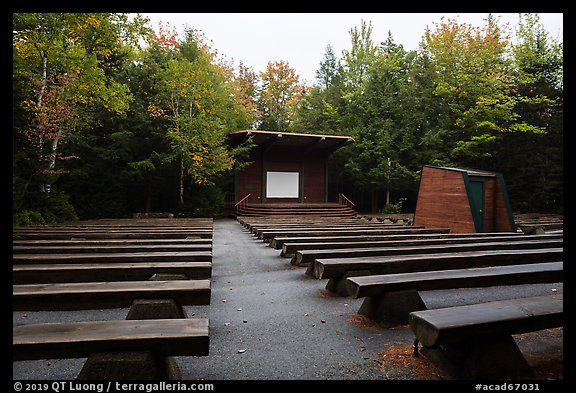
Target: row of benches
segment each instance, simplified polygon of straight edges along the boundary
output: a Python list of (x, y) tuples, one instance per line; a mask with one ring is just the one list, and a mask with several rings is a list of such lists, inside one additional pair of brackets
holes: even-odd
[(526, 233), (541, 233), (547, 231), (559, 230), (563, 229), (563, 216), (559, 214), (545, 214), (547, 215), (525, 213), (523, 214), (516, 214), (514, 218), (517, 228)]
[(211, 296), (212, 246), (212, 219), (147, 219), (143, 220), (99, 220), (68, 225), (16, 228), (13, 232), (13, 311), (86, 310), (112, 308), (128, 308), (126, 319), (67, 323), (36, 323), (13, 326), (13, 361), (47, 359), (88, 358), (77, 379), (177, 379), (181, 376), (172, 356), (207, 356), (209, 351), (210, 324), (207, 318), (188, 318), (183, 307), (191, 305), (209, 305)]
[(423, 346), (419, 351), (457, 378), (507, 377), (532, 373), (510, 335), (562, 326), (562, 295), (513, 299), (491, 304), (480, 304), (427, 311), (419, 292), (442, 289), (469, 288), (545, 283), (563, 282), (563, 235), (561, 231), (552, 234), (526, 235), (521, 232), (453, 234), (443, 228), (422, 228), (371, 223), (347, 222), (343, 227), (350, 226), (346, 231), (335, 223), (317, 222), (306, 232), (305, 224), (296, 232), (294, 226), (299, 220), (279, 222), (275, 220), (253, 222), (248, 218), (238, 218), (239, 223), (276, 249), (282, 249), (281, 256), (292, 258), (291, 264), (306, 267), (306, 275), (318, 279), (329, 279), (326, 289), (336, 294), (364, 300), (358, 312), (378, 321), (384, 328), (410, 324), (416, 338)]

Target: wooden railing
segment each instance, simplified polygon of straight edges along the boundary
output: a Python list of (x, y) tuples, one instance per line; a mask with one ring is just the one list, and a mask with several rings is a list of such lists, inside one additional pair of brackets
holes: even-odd
[(234, 207), (236, 210), (236, 215), (238, 215), (241, 208), (246, 205), (247, 201), (246, 203), (247, 199), (251, 196), (251, 193), (248, 193), (248, 194), (238, 201), (234, 206)]
[(351, 200), (342, 193), (339, 193), (338, 196), (338, 203), (345, 206), (349, 207), (352, 209), (354, 209), (355, 205)]

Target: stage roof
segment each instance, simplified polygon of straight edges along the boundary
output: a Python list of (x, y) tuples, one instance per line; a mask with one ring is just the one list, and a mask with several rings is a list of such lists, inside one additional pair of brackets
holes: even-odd
[(347, 136), (342, 136), (298, 133), (266, 131), (260, 130), (243, 130), (230, 133), (229, 136), (234, 143), (239, 144), (245, 141), (250, 135), (254, 144), (259, 145), (272, 144), (276, 146), (303, 146), (315, 149), (320, 149), (335, 150), (349, 143), (354, 143), (354, 138)]

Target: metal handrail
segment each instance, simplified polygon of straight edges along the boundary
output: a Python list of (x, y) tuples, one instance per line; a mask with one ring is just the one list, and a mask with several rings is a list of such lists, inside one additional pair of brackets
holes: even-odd
[[(348, 207), (353, 208), (355, 207), (355, 204), (347, 197), (342, 193), (339, 193), (339, 204), (344, 205)], [(344, 200), (344, 204), (343, 202)]]
[(234, 206), (235, 210), (236, 208), (236, 212), (238, 215), (241, 206), (243, 206), (247, 203), (244, 202), (251, 196), (251, 193), (248, 193), (248, 194), (238, 201)]

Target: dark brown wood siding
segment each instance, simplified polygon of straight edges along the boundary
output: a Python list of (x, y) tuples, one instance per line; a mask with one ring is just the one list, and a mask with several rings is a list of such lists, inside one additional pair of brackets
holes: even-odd
[(236, 184), (235, 203), (250, 193), (247, 203), (295, 203), (300, 202), (300, 198), (262, 198), (266, 195), (261, 182), (266, 180), (266, 171), (287, 172), (300, 172), (300, 190), (303, 184), (304, 203), (325, 203), (325, 171), (326, 153), (321, 150), (305, 151), (305, 147), (297, 146), (276, 146), (272, 145), (264, 154), (264, 162), (262, 149), (256, 147), (250, 156), (251, 164), (236, 173)]
[(504, 194), (503, 185), (501, 185), (499, 181), (496, 181), (496, 186), (495, 211), (496, 221), (494, 225), (493, 231), (499, 232), (504, 231), (514, 231), (515, 229), (511, 220), (510, 216), (509, 207), (505, 198)]
[(421, 179), (414, 219), (414, 225), (422, 225), (429, 228), (439, 227), (450, 228), (451, 233), (471, 233), (476, 232), (462, 172), (447, 170), (439, 168), (424, 167), (421, 174)]
[(251, 164), (236, 173), (236, 185), (235, 202), (237, 202), (250, 193), (251, 195), (246, 202), (250, 203), (261, 203), (261, 199), (262, 179), (261, 175), (262, 171), (261, 162), (261, 154), (260, 149), (255, 149), (250, 155), (250, 160)]
[(325, 163), (326, 159), (323, 152), (319, 151), (313, 151), (306, 155), (304, 162), (304, 203), (321, 203), (325, 202)]

